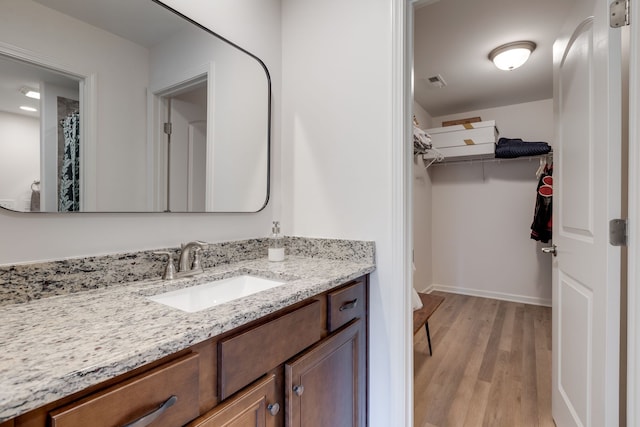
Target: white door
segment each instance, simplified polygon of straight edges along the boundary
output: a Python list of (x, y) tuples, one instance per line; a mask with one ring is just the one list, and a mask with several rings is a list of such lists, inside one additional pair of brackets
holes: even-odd
[(201, 120), (189, 123), (188, 130), (189, 147), (188, 180), (188, 198), (187, 203), (189, 212), (202, 212), (206, 211), (206, 192), (207, 188), (206, 183), (207, 145), (206, 133), (207, 129), (207, 120)]
[[(171, 96), (170, 111), (171, 132), (170, 155), (170, 208), (171, 212), (204, 211), (205, 202), (204, 197), (204, 189), (200, 190), (198, 186), (205, 183), (206, 163), (206, 153), (207, 99), (206, 82)], [(200, 156), (194, 163), (193, 156)]]
[(556, 128), (554, 182), (553, 242), (557, 247), (557, 255), (553, 264), (553, 356), (552, 411), (557, 427), (581, 426), (604, 427), (618, 426), (620, 306), (620, 249), (608, 244), (608, 220), (619, 217), (621, 192), (620, 181), (620, 30), (609, 28), (607, 0), (579, 0), (554, 46), (554, 95)]

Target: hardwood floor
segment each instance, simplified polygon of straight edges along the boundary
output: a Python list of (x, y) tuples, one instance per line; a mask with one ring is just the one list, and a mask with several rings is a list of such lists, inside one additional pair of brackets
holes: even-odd
[(551, 308), (440, 292), (434, 292), (446, 298), (429, 321), (434, 356), (429, 356), (426, 333), (420, 330), (414, 337), (414, 427), (469, 427), (473, 426), (500, 427), (536, 426), (551, 427), (555, 425), (551, 416)]

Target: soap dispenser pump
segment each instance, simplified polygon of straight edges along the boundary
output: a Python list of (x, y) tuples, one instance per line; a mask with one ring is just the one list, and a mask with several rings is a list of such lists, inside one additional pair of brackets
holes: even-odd
[(278, 221), (273, 221), (272, 233), (269, 239), (268, 256), (269, 261), (277, 261), (275, 262), (283, 261), (285, 258), (284, 242), (282, 237), (280, 233), (280, 227)]

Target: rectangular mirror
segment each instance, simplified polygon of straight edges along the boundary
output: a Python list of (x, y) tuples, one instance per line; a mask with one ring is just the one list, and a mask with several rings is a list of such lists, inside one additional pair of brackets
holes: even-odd
[(0, 0), (0, 207), (23, 212), (254, 212), (265, 208), (269, 195), (270, 105), (271, 91), (268, 71), (262, 60), (155, 0)]

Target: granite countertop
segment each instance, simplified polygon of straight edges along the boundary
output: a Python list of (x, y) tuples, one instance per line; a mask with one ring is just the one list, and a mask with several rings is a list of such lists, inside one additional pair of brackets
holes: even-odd
[[(265, 258), (238, 262), (210, 268), (197, 277), (178, 279), (171, 281), (143, 281), (112, 288), (91, 290), (3, 306), (0, 316), (0, 423), (95, 384), (106, 380), (225, 332), (373, 271), (376, 266), (369, 262), (290, 256), (283, 262), (270, 262)], [(195, 313), (188, 313), (151, 301), (145, 297), (216, 278), (235, 276), (241, 273), (287, 281), (284, 285)]]

